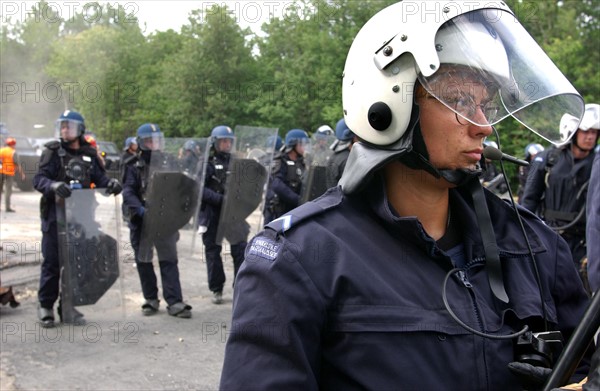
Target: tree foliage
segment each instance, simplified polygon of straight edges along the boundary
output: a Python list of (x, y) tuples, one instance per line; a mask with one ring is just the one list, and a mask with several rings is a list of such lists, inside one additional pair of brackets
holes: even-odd
[[(14, 128), (30, 129), (34, 123), (45, 123), (49, 129), (60, 111), (67, 107), (81, 110), (89, 126), (99, 137), (120, 142), (144, 122), (157, 122), (169, 136), (206, 136), (214, 126), (221, 124), (278, 127), (282, 134), (290, 128), (302, 128), (311, 132), (324, 123), (332, 126), (342, 117), (341, 80), (346, 54), (356, 33), (369, 18), (395, 0), (360, 1), (350, 0), (298, 0), (284, 17), (270, 19), (258, 34), (240, 27), (224, 1), (210, 9), (193, 11), (179, 33), (172, 30), (144, 35), (137, 20), (119, 6), (113, 9), (94, 3), (65, 21), (44, 1), (40, 1), (25, 21), (3, 26), (0, 51), (1, 56), (3, 95), (1, 120)], [(600, 3), (595, 0), (546, 0), (534, 1), (508, 0), (509, 5), (520, 21), (588, 102), (600, 102)], [(502, 147), (507, 152), (521, 157), (525, 145), (539, 139), (515, 121), (507, 120), (498, 125)], [(51, 88), (34, 99), (34, 89), (35, 83), (60, 89), (60, 99), (50, 99)]]

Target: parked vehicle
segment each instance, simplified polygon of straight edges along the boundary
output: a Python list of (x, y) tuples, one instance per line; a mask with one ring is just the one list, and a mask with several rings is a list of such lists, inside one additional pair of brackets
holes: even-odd
[(45, 144), (51, 141), (54, 141), (59, 139), (53, 138), (30, 138), (31, 143), (34, 148), (36, 149), (36, 153), (40, 156), (41, 156), (44, 149)]
[(97, 141), (97, 145), (105, 162), (105, 166), (107, 173), (109, 177), (114, 178), (120, 180), (120, 170), (121, 160), (120, 151), (114, 142), (104, 141)]

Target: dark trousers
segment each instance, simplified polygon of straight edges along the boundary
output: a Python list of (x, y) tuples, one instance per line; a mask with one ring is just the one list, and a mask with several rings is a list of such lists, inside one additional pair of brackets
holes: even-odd
[[(172, 305), (183, 301), (182, 292), (178, 267), (178, 260), (176, 248), (176, 244), (179, 236), (178, 232), (164, 240), (158, 241), (153, 244), (156, 248), (159, 259), (159, 265), (163, 291), (163, 296), (168, 305)], [(158, 292), (157, 279), (152, 261), (152, 245), (141, 245), (141, 224), (139, 225), (130, 225), (130, 239), (134, 252), (143, 295), (146, 300), (151, 300), (158, 299)]]
[(39, 290), (38, 291), (38, 299), (41, 306), (48, 309), (52, 308), (59, 296), (60, 267), (59, 258), (59, 247), (56, 221), (49, 224), (48, 231), (42, 233), (42, 251), (43, 259), (41, 267)]
[[(216, 243), (217, 230), (218, 226), (218, 222), (211, 222), (208, 227), (207, 231), (203, 235), (203, 243), (205, 247), (205, 254), (208, 276), (208, 280), (209, 290), (213, 292), (222, 291), (226, 280), (221, 254), (222, 246)], [(244, 254), (247, 243), (245, 240), (241, 242), (231, 245), (231, 253), (234, 265), (234, 282), (238, 271), (244, 259)]]

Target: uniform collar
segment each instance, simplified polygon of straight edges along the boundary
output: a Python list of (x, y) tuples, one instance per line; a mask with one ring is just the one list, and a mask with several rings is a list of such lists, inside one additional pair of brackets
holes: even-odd
[[(386, 194), (384, 180), (381, 174), (377, 174), (372, 181), (371, 186), (365, 191), (373, 212), (381, 219), (387, 230), (395, 236), (404, 238), (409, 242), (416, 244), (424, 250), (431, 256), (435, 257), (444, 253), (437, 246), (435, 241), (425, 231), (421, 223), (414, 217), (402, 217), (394, 210), (389, 201)], [(529, 252), (522, 234), (511, 206), (488, 191), (484, 191), (487, 201), (500, 255), (526, 256)], [(458, 219), (453, 226), (462, 227), (463, 244), (466, 258), (470, 260), (478, 258), (484, 258), (484, 251), (471, 196), (464, 188), (450, 189), (450, 201), (453, 219)], [(542, 252), (546, 250), (539, 237), (525, 219), (523, 223), (526, 228), (531, 245), (534, 253)]]

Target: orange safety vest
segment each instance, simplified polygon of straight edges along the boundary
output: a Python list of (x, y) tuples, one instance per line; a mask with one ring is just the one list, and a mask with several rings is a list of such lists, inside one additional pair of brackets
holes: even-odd
[(10, 176), (14, 176), (16, 171), (16, 166), (14, 162), (13, 157), (15, 150), (12, 148), (7, 146), (0, 149), (0, 161), (2, 162), (1, 167), (2, 165), (1, 173)]

